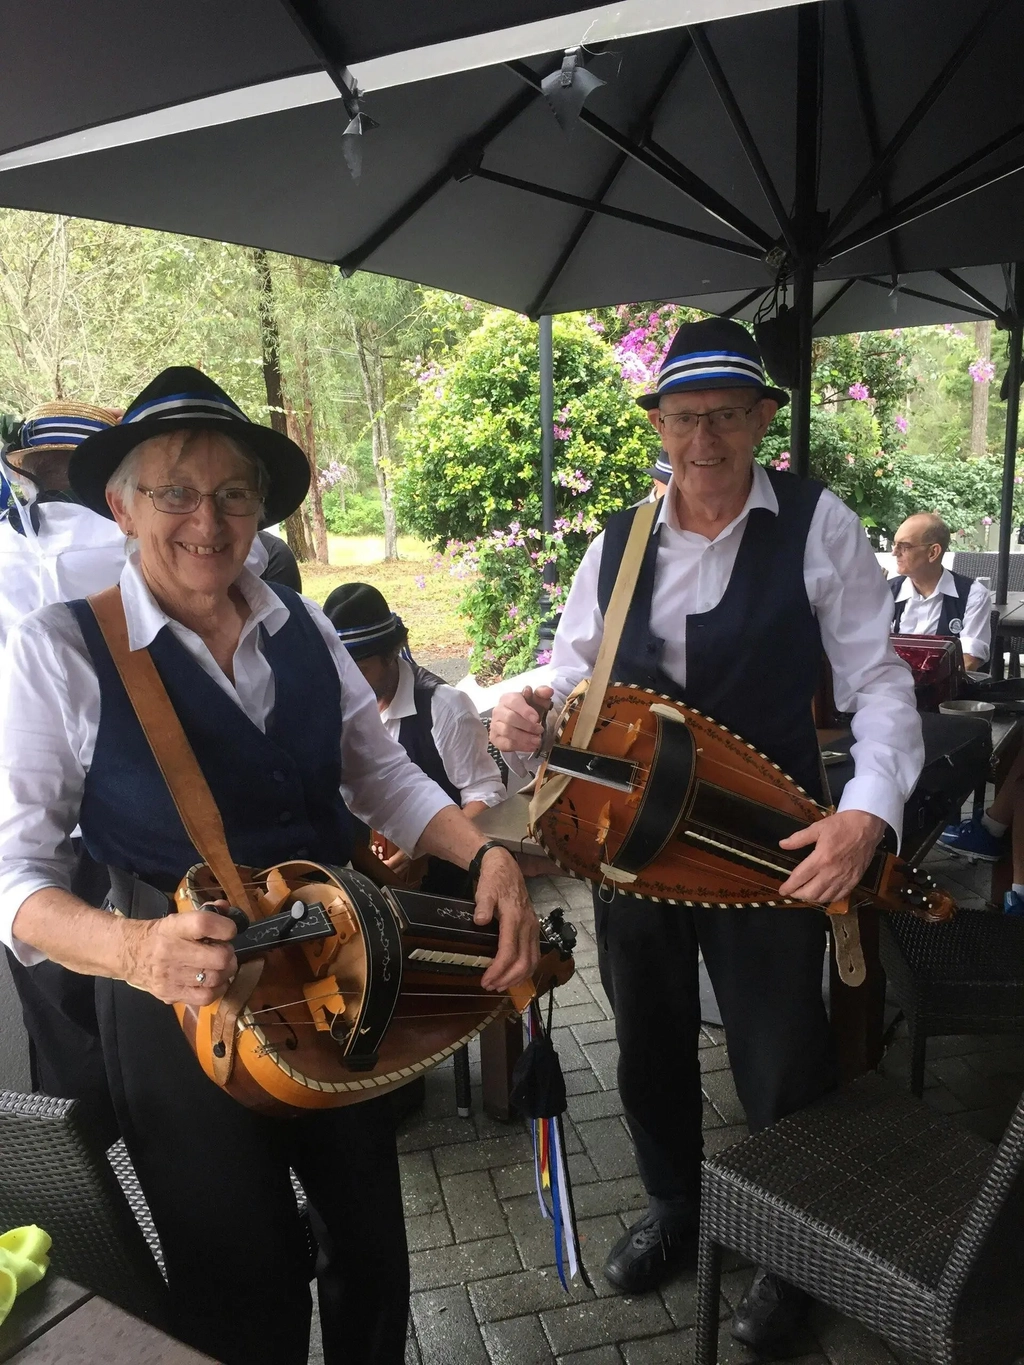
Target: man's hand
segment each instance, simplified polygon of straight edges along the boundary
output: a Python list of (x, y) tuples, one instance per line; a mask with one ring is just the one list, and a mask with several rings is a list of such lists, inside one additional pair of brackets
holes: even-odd
[(490, 849), (484, 856), (476, 892), (475, 924), (488, 924), (497, 914), (499, 929), (499, 948), (494, 960), (481, 979), (481, 984), (485, 989), (497, 992), (505, 991), (532, 976), (539, 960), (539, 925), (516, 860), (506, 849)]
[(536, 753), (543, 738), (545, 719), (552, 706), (553, 688), (546, 686), (537, 688), (525, 687), (521, 693), (511, 692), (502, 695), (492, 714), (490, 729), (490, 740), (500, 752)]
[(814, 851), (801, 862), (779, 889), (781, 895), (825, 906), (843, 898), (857, 885), (875, 852), (886, 827), (882, 819), (863, 811), (849, 810), (831, 815), (780, 841), (780, 848), (793, 850), (815, 845)]

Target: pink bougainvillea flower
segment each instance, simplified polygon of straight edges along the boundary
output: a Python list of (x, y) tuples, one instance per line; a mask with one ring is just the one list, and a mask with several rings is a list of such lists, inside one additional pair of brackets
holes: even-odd
[(426, 580), (424, 575), (417, 575), (414, 581), (417, 588), (422, 590), (426, 588)]
[(847, 453), (845, 459), (846, 457), (846, 462), (850, 465), (854, 465), (856, 461), (855, 456), (851, 453)]
[(859, 381), (850, 386), (848, 390), (848, 396), (857, 401), (866, 401), (870, 396), (870, 389), (863, 383)]
[(903, 486), (908, 489), (913, 489), (913, 481), (909, 478), (903, 478)]
[(537, 664), (540, 666), (550, 663), (552, 652), (550, 649), (539, 650), (537, 654)]
[(986, 516), (981, 519), (982, 525), (987, 526), (991, 526), (993, 523), (993, 518)]
[(991, 360), (979, 358), (969, 365), (968, 371), (974, 383), (989, 383), (995, 376), (996, 371), (995, 366)]
[(901, 433), (906, 433), (908, 426), (907, 418), (901, 414), (897, 414), (894, 419), (894, 424)]

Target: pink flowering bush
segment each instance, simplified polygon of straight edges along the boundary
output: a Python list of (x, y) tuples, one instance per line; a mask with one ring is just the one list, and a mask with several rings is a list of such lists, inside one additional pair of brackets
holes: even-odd
[(554, 533), (546, 537), (535, 527), (525, 527), (517, 520), (468, 542), (452, 542), (444, 555), (451, 573), (466, 583), (461, 604), (473, 648), (470, 667), (483, 683), (531, 668), (539, 660), (538, 652), (544, 567), (554, 564), (559, 581), (550, 588), (551, 614), (556, 621), (562, 609), (570, 582), (590, 540), (600, 527), (595, 517), (581, 509), (556, 519)]

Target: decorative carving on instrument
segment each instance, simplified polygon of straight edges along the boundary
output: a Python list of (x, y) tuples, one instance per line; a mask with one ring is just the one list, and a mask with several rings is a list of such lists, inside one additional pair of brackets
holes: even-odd
[[(533, 998), (572, 976), (575, 932), (557, 913), (542, 922), (541, 961), (534, 978), (504, 995), (482, 990), (479, 980), (497, 953), (498, 925), (476, 925), (473, 902), (378, 886), (353, 870), (297, 861), (262, 870), (238, 869), (249, 904), (226, 911), (240, 930), (233, 941), (240, 970), (223, 998), (209, 1007), (174, 1006), (184, 1033), (209, 1078), (247, 1107), (283, 1114), (353, 1103), (401, 1086), (455, 1052), (500, 1015), (525, 1009)], [(209, 867), (198, 863), (183, 879), (174, 898), (178, 912), (188, 913), (224, 896)]]
[[(647, 689), (614, 684), (606, 692), (593, 736), (586, 747), (573, 747), (573, 733), (587, 692), (581, 688), (568, 700), (557, 725), (555, 743), (539, 772), (532, 836), (566, 872), (632, 896), (705, 907), (752, 906), (805, 907), (808, 903), (778, 896), (778, 888), (810, 849), (787, 853), (778, 847), (779, 840), (832, 812), (816, 803), (779, 767), (740, 736), (690, 707)], [(956, 904), (920, 870), (880, 850), (849, 899), (823, 908), (836, 917), (866, 902), (888, 911), (908, 911), (928, 921), (945, 921), (955, 914)], [(842, 937), (855, 940), (852, 929)]]

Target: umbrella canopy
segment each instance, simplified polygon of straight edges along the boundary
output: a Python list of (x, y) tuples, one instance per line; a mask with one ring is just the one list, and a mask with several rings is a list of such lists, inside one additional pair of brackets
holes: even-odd
[[(813, 288), (813, 335), (824, 336), (961, 322), (993, 320), (1003, 326), (1013, 310), (1012, 283), (1003, 267), (989, 266), (900, 274), (895, 284), (891, 275), (877, 274), (843, 280), (816, 281)], [(670, 302), (733, 318), (750, 321), (774, 288), (770, 287), (757, 291), (733, 291), (712, 295), (698, 295), (673, 298)]]
[[(367, 94), (363, 107), (380, 126), (364, 138), (362, 176), (354, 182), (339, 151), (349, 114), (338, 98), (32, 165), (0, 157), (0, 203), (122, 221), (251, 244), (440, 285), (533, 314), (611, 302), (761, 289), (781, 269), (829, 280), (1012, 260), (1024, 249), (1024, 127), (1017, 97), (1018, 55), (1024, 46), (1024, 7), (1009, 0), (830, 0), (616, 40), (595, 69), (608, 82), (594, 91), (567, 136), (539, 92), (541, 76), (559, 67), (561, 54), (469, 70)], [(287, 47), (279, 22), (268, 39)]]
[(23, 161), (85, 151), (130, 140), (347, 96), (354, 82), (369, 90), (566, 46), (588, 33), (596, 41), (785, 4), (791, 0), (626, 0), (586, 7), (577, 0), (448, 0), (443, 4), (416, 6), (394, 0), (359, 6), (343, 0), (183, 0), (161, 5), (131, 0), (97, 0), (76, 6), (64, 0), (0, 0), (0, 89), (0, 153), (20, 152)]

